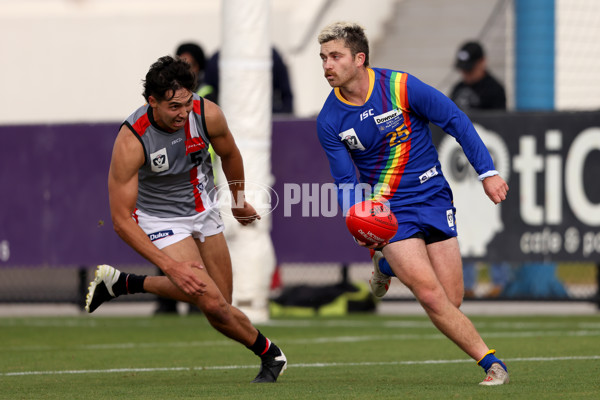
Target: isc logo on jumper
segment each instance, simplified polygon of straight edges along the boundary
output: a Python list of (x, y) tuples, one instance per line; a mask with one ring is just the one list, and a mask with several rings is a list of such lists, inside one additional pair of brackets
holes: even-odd
[(360, 120), (362, 121), (367, 118), (374, 115), (373, 109), (370, 109), (365, 111), (360, 114)]
[(149, 237), (151, 241), (155, 241), (166, 237), (171, 236), (174, 234), (172, 230), (167, 230), (163, 231), (155, 232), (147, 235)]
[(169, 169), (169, 163), (166, 148), (163, 148), (151, 154), (150, 155), (151, 170), (154, 172), (160, 172), (165, 171)]

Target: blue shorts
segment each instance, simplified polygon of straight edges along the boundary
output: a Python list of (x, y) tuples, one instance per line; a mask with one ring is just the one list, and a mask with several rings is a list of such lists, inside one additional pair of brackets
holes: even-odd
[(457, 232), (455, 216), (456, 210), (453, 204), (452, 193), (448, 188), (437, 193), (425, 202), (406, 206), (397, 207), (392, 209), (398, 221), (398, 230), (395, 236), (389, 241), (390, 243), (414, 237), (421, 238), (428, 244), (448, 239), (457, 236)]

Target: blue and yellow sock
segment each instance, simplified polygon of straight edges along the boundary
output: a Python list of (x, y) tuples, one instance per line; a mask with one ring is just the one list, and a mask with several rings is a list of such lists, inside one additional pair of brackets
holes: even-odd
[(494, 363), (498, 363), (503, 367), (506, 372), (507, 368), (505, 364), (499, 359), (494, 355), (496, 351), (495, 349), (491, 349), (476, 363), (479, 365), (484, 369), (486, 373), (489, 369)]
[(392, 270), (390, 264), (384, 257), (380, 259), (379, 264), (379, 268), (382, 273), (387, 275), (390, 276), (395, 276), (394, 272)]

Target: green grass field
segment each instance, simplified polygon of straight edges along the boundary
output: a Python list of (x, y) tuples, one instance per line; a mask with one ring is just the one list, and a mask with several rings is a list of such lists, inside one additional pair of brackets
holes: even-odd
[(258, 359), (242, 346), (222, 336), (212, 329), (201, 315), (146, 317), (103, 317), (83, 315), (79, 317), (0, 318), (0, 399), (326, 399), (599, 399), (600, 392), (600, 316), (476, 317), (472, 319), (486, 341), (508, 365), (512, 383), (498, 387), (481, 387), (476, 384), (484, 378), (483, 371), (464, 355), (454, 344), (437, 332), (424, 316), (397, 316), (353, 315), (338, 318), (276, 319), (259, 329), (284, 349), (289, 361), (288, 369), (276, 384), (249, 384), (258, 371)]

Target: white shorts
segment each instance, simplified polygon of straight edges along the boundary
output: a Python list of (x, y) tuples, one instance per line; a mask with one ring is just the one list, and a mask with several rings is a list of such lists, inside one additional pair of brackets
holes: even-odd
[(198, 214), (187, 217), (159, 218), (146, 214), (136, 208), (132, 216), (137, 223), (148, 236), (153, 243), (160, 249), (180, 241), (190, 236), (204, 242), (205, 237), (216, 235), (224, 231), (224, 225), (219, 212), (215, 209), (208, 209)]

